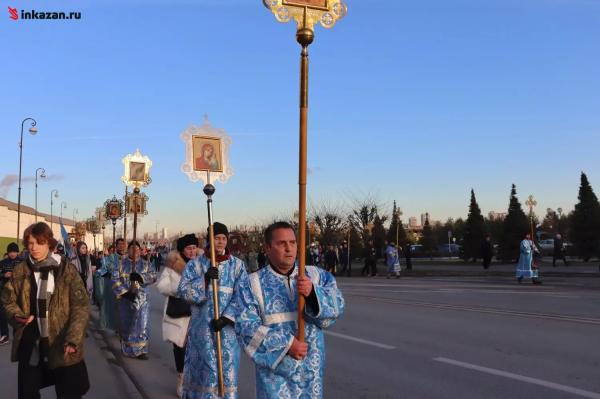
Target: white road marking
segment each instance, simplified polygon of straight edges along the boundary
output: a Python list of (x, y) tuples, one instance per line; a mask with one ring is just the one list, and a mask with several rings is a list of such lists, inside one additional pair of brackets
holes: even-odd
[(529, 383), (560, 391), (565, 392), (584, 397), (594, 399), (600, 399), (600, 393), (588, 391), (581, 389), (535, 378), (520, 375), (504, 371), (476, 365), (459, 361), (441, 357), (437, 357), (432, 360), (481, 372)]
[[(543, 296), (560, 298), (577, 299), (581, 298), (581, 296), (557, 294), (550, 293), (549, 291), (530, 291), (502, 290), (469, 289), (447, 288), (431, 289), (425, 290), (421, 289), (414, 289), (410, 290), (402, 289), (377, 289), (375, 293), (406, 293), (429, 294), (467, 294), (482, 293), (489, 294), (532, 295), (543, 295)], [(371, 290), (360, 288), (348, 288), (343, 291), (358, 292), (374, 292)]]
[(529, 318), (534, 318), (587, 324), (600, 325), (600, 318), (594, 318), (553, 314), (533, 313), (527, 312), (481, 307), (433, 303), (397, 300), (390, 298), (384, 298), (352, 293), (347, 293), (348, 296), (364, 298), (377, 302), (396, 304), (406, 306), (418, 306), (437, 309), (476, 312), (480, 313)]
[(324, 331), (325, 334), (344, 339), (365, 344), (388, 350), (392, 350), (397, 348), (396, 347), (368, 340), (347, 335), (330, 331)]

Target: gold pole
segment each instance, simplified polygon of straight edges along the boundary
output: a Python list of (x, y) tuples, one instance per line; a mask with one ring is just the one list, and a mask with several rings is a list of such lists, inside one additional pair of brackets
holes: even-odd
[[(307, 128), (308, 106), (308, 68), (309, 64), (308, 55), (308, 46), (314, 41), (314, 32), (306, 26), (306, 14), (307, 10), (305, 8), (304, 21), (304, 26), (297, 31), (296, 38), (298, 42), (302, 47), (301, 55), (300, 76), (300, 109), (299, 138), (299, 266), (298, 276), (305, 276), (305, 267), (306, 261), (305, 257), (306, 245), (306, 194), (307, 172)], [(304, 341), (304, 317), (305, 297), (298, 293), (298, 328), (296, 338), (300, 341)]]
[[(127, 212), (124, 212), (124, 216), (123, 233), (123, 238), (127, 243)], [(126, 184), (125, 187), (125, 195), (124, 199), (125, 203), (125, 210), (126, 210), (128, 203), (127, 204), (128, 198), (128, 188)]]
[[(133, 237), (132, 242), (134, 243), (136, 242), (137, 234), (137, 206), (139, 197), (140, 189), (136, 187), (133, 191), (134, 212), (133, 229)], [(135, 263), (137, 260), (136, 253), (137, 249), (134, 249), (134, 256), (133, 258), (134, 266), (135, 268)], [(125, 214), (125, 219), (126, 217), (126, 212)]]
[[(207, 197), (208, 218), (209, 228), (210, 256), (212, 266), (217, 267), (214, 239), (213, 217), (212, 204), (212, 196), (216, 190), (214, 186), (210, 182), (210, 175), (207, 171), (208, 178), (207, 183), (203, 190)], [(218, 379), (218, 397), (224, 397), (224, 381), (223, 372), (222, 349), (221, 336), (220, 331), (215, 331), (215, 337)], [(215, 320), (220, 318), (219, 299), (219, 289), (218, 280), (212, 279), (211, 283), (213, 295), (213, 317)]]

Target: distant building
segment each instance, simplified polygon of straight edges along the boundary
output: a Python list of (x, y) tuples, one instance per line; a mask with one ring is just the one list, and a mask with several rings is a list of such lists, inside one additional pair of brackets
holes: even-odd
[(168, 239), (168, 229), (165, 227), (163, 227), (162, 230), (162, 237), (160, 238), (164, 239)]
[(414, 217), (410, 217), (409, 220), (408, 227), (411, 228), (419, 227), (419, 225), (417, 221), (417, 218), (413, 216)]
[[(17, 228), (17, 214), (18, 204), (0, 197), (0, 239), (4, 242), (14, 241)], [(89, 248), (93, 249), (95, 244), (97, 248), (102, 248), (104, 244), (103, 233), (94, 235), (86, 229), (85, 223), (78, 223), (76, 229), (74, 220), (63, 218), (62, 222), (70, 237), (74, 240), (81, 240), (87, 243)], [(60, 229), (60, 218), (58, 214), (51, 217), (47, 213), (37, 212), (37, 222), (44, 222), (51, 225), (54, 237), (60, 242), (63, 241)], [(19, 239), (22, 239), (23, 231), (30, 225), (36, 222), (35, 209), (21, 203), (20, 222), (20, 235)], [(3, 252), (6, 249), (0, 248)]]
[(496, 221), (503, 220), (506, 218), (507, 214), (506, 212), (500, 212), (490, 211), (488, 214), (488, 218), (492, 221)]

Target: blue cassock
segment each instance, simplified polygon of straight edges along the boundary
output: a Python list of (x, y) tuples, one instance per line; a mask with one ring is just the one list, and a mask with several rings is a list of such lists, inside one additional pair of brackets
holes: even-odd
[(118, 266), (118, 259), (120, 255), (114, 253), (107, 256), (103, 257), (101, 267), (96, 272), (96, 274), (100, 280), (98, 285), (102, 287), (99, 293), (100, 311), (100, 324), (102, 328), (115, 330), (117, 329), (116, 314), (116, 299), (112, 287), (112, 276), (113, 272)]
[(386, 262), (388, 273), (395, 273), (400, 272), (400, 261), (396, 247), (390, 245), (386, 248), (385, 252), (387, 256), (386, 258)]
[(315, 266), (306, 266), (306, 272), (313, 284), (317, 304), (316, 309), (307, 304), (305, 311), (305, 341), (308, 345), (308, 354), (301, 362), (287, 355), (297, 330), (297, 294), (296, 287), (298, 271), (296, 267), (289, 276), (277, 273), (270, 265), (248, 276), (248, 280), (240, 287), (238, 303), (242, 310), (235, 327), (246, 352), (256, 364), (256, 386), (258, 398), (302, 398), (311, 399), (323, 397), (325, 358), (324, 329), (332, 325), (343, 312), (344, 300), (332, 274)]
[(520, 245), (520, 255), (518, 264), (516, 272), (516, 277), (531, 278), (537, 278), (538, 274), (537, 270), (532, 270), (533, 253), (535, 248), (534, 243), (530, 240), (524, 239)]
[[(147, 286), (155, 282), (156, 278), (156, 273), (150, 268), (150, 264), (142, 259), (138, 259), (134, 268), (133, 261), (129, 258), (121, 258), (112, 273), (113, 291), (118, 303), (118, 315), (119, 333), (121, 340), (121, 345), (122, 353), (128, 357), (135, 357), (148, 353), (149, 329), (149, 313), (150, 309), (148, 299)], [(134, 271), (141, 275), (144, 282), (139, 289), (133, 302), (121, 296), (131, 288), (130, 278), (130, 274)]]
[[(215, 335), (210, 326), (210, 321), (214, 318), (214, 314), (212, 285), (206, 280), (204, 276), (210, 265), (210, 259), (202, 255), (187, 263), (178, 288), (178, 296), (192, 304), (192, 314), (188, 334), (185, 359), (182, 399), (207, 399), (218, 398), (218, 384)], [(235, 322), (239, 313), (239, 309), (233, 297), (241, 282), (247, 279), (245, 264), (238, 258), (232, 256), (218, 264), (219, 274), (219, 308), (221, 315)], [(227, 325), (221, 331), (222, 355), (225, 392), (225, 398), (231, 399), (238, 398), (237, 383), (240, 355), (240, 349), (233, 326)]]

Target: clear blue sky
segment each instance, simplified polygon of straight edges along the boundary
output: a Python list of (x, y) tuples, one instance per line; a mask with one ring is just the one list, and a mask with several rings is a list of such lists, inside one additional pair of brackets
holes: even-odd
[[(395, 198), (407, 217), (429, 211), (433, 219), (466, 216), (470, 187), (474, 188), (483, 211), (506, 211), (511, 183), (515, 183), (522, 202), (529, 193), (537, 196), (541, 213), (546, 207), (571, 209), (576, 201), (580, 171), (586, 171), (595, 190), (600, 192), (600, 0), (474, 0), (401, 2), (389, 0), (348, 0), (349, 15), (330, 31), (319, 27), (311, 51), (309, 143), (309, 197), (314, 203), (347, 204), (350, 198), (374, 194), (388, 211)], [(39, 135), (25, 137), (24, 175), (32, 176), (38, 166), (60, 179), (40, 183), (40, 210), (49, 211), (49, 191), (56, 187), (71, 209), (79, 208), (79, 218), (88, 216), (107, 198), (123, 192), (121, 158), (138, 147), (154, 161), (151, 186), (145, 190), (151, 198), (142, 228), (153, 231), (156, 220), (173, 231), (201, 230), (206, 224), (205, 201), (200, 184), (192, 184), (180, 170), (185, 148), (178, 135), (191, 124), (201, 124), (205, 112), (215, 127), (223, 128), (232, 136), (231, 161), (235, 174), (226, 185), (217, 185), (215, 217), (230, 224), (249, 224), (292, 212), (297, 201), (298, 46), (294, 40), (295, 24), (278, 24), (260, 0), (116, 1), (15, 1), (6, 4), (0, 15), (0, 34), (3, 39), (0, 129), (2, 141), (0, 178), (18, 172), (18, 137), (21, 119), (31, 115), (38, 120)], [(82, 11), (81, 21), (11, 21), (6, 7), (55, 11)], [(25, 183), (22, 202), (33, 205), (33, 183)], [(17, 201), (15, 186), (6, 198)]]

